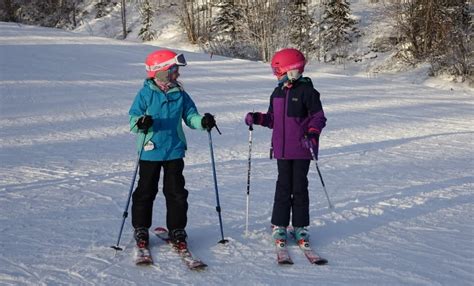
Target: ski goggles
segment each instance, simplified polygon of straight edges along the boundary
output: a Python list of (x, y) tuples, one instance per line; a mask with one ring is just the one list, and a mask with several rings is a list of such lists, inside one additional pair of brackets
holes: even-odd
[(288, 71), (296, 69), (301, 69), (306, 63), (306, 61), (302, 61), (283, 67), (272, 67), (273, 74), (278, 77), (280, 77), (286, 74)]
[(166, 70), (167, 67), (172, 66), (186, 66), (187, 64), (186, 60), (183, 54), (178, 54), (173, 58), (164, 62), (151, 66), (146, 65), (146, 70), (150, 72), (153, 72), (162, 70)]
[(273, 67), (272, 70), (274, 75), (278, 77), (279, 77), (283, 76), (286, 72), (286, 70), (284, 70), (280, 67)]

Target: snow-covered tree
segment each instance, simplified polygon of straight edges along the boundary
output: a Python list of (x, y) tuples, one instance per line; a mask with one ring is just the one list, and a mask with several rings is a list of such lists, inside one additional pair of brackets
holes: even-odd
[(249, 31), (248, 32), (256, 49), (259, 51), (259, 55), (258, 59), (268, 62), (275, 51), (281, 48), (290, 46), (291, 44), (288, 27), (288, 14), (286, 10), (289, 0), (255, 0), (253, 1), (247, 1), (246, 8), (246, 18), (248, 22)]
[(444, 2), (440, 8), (443, 12), (443, 22), (440, 28), (442, 32), (436, 31), (439, 37), (435, 39), (435, 44), (430, 52), (430, 60), (435, 74), (441, 72), (447, 72), (452, 75), (461, 76), (462, 80), (470, 76), (472, 77), (474, 72), (474, 44), (471, 40), (474, 35), (472, 29), (472, 18), (469, 9), (469, 3), (461, 0), (451, 0)]
[(449, 69), (451, 74), (464, 75), (471, 73), (472, 65), (473, 49), (471, 40), (472, 36), (472, 20), (469, 10), (470, 4), (464, 0), (447, 0), (443, 1), (431, 0), (413, 0), (400, 3), (394, 4), (393, 14), (396, 20), (397, 28), (402, 44), (402, 48), (399, 54), (407, 61), (413, 64), (424, 61), (430, 61), (433, 67), (433, 73), (437, 73), (437, 71)]
[(321, 43), (323, 46), (324, 56), (326, 61), (328, 56), (332, 59), (332, 55), (329, 55), (331, 52), (335, 52), (337, 57), (344, 57), (344, 51), (347, 47), (348, 44), (352, 42), (352, 39), (358, 35), (358, 30), (356, 26), (357, 22), (351, 18), (350, 4), (345, 0), (331, 0), (324, 4), (324, 10), (321, 24)]
[(153, 40), (156, 36), (156, 30), (153, 29), (154, 13), (155, 10), (153, 6), (150, 1), (151, 0), (144, 0), (140, 8), (140, 14), (142, 18), (142, 26), (138, 34), (139, 38), (144, 41), (149, 41)]
[(98, 1), (94, 6), (96, 9), (96, 18), (100, 18), (105, 16), (107, 14), (106, 9), (109, 2), (109, 0), (98, 0)]
[(289, 22), (288, 29), (291, 43), (305, 54), (311, 53), (316, 49), (313, 45), (312, 37), (312, 33), (315, 29), (316, 24), (311, 13), (310, 13), (308, 5), (308, 1), (302, 0), (297, 0), (295, 1), (289, 1), (287, 10)]
[(243, 16), (242, 10), (238, 6), (234, 4), (232, 0), (226, 0), (216, 4), (219, 9), (211, 25), (211, 33), (213, 38), (219, 38), (231, 44), (235, 43), (237, 36), (239, 32), (239, 27), (242, 22)]
[(210, 35), (211, 45), (215, 47), (219, 46), (220, 52), (229, 56), (245, 56), (245, 47), (248, 43), (246, 35), (247, 29), (245, 26), (244, 16), (244, 11), (240, 5), (234, 4), (234, 0), (225, 0), (215, 4), (218, 9), (216, 14), (212, 20), (212, 23), (210, 27)]
[(220, 47), (216, 51), (217, 53), (242, 57), (267, 61), (269, 60), (275, 51), (284, 47), (293, 46), (301, 49), (306, 53), (310, 52), (311, 42), (309, 40), (312, 27), (312, 20), (307, 7), (307, 1), (300, 0), (296, 1), (292, 0), (255, 0), (251, 1), (223, 0), (214, 5), (217, 10), (213, 19), (213, 23), (211, 27), (212, 39), (210, 46), (215, 48)]
[(16, 0), (10, 0), (3, 2), (0, 1), (0, 21), (16, 21), (27, 24), (44, 26), (49, 27), (67, 28), (71, 27), (72, 21), (72, 14), (74, 9), (73, 0), (60, 0), (62, 1), (54, 0), (47, 1), (35, 0), (24, 1)]
[(212, 15), (213, 9), (211, 3), (214, 1), (204, 0), (184, 0), (179, 2), (179, 15), (180, 19), (189, 41), (194, 44), (201, 44), (205, 43), (209, 41), (210, 33), (210, 23), (212, 19)]

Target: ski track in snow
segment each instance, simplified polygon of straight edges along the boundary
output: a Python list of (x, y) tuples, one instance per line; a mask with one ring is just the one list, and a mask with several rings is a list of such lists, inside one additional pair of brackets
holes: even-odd
[[(336, 208), (330, 212), (314, 164), (309, 171), (311, 225), (310, 232), (315, 250), (330, 261), (324, 268), (310, 265), (295, 244), (290, 243), (290, 254), (295, 262), (293, 266), (276, 266), (274, 248), (270, 236), (270, 219), (276, 175), (276, 161), (268, 159), (271, 130), (255, 127), (252, 164), (249, 236), (244, 236), (248, 143), (248, 131), (242, 120), (247, 111), (266, 111), (274, 82), (267, 64), (217, 57), (210, 61), (207, 55), (186, 53), (190, 64), (182, 70), (182, 80), (201, 112), (215, 113), (222, 135), (213, 132), (213, 139), (225, 236), (231, 241), (226, 245), (216, 244), (220, 237), (209, 155), (208, 139), (206, 133), (186, 129), (189, 148), (186, 159), (185, 177), (190, 196), (188, 231), (191, 251), (210, 266), (204, 272), (189, 272), (171, 248), (152, 236), (152, 253), (156, 264), (150, 267), (135, 267), (132, 260), (132, 236), (129, 218), (120, 243), (125, 250), (117, 253), (108, 246), (115, 245), (136, 158), (133, 135), (129, 134), (127, 111), (136, 93), (142, 84), (143, 70), (142, 60), (153, 47), (104, 39), (80, 36), (62, 31), (0, 23), (0, 50), (3, 71), (0, 75), (0, 247), (0, 285), (172, 285), (280, 285), (320, 282), (324, 285), (439, 285), (470, 285), (474, 284), (473, 207), (473, 94), (461, 91), (446, 91), (389, 80), (381, 76), (375, 79), (320, 73), (316, 64), (310, 65), (307, 72), (320, 92), (329, 123), (322, 136), (319, 163), (331, 199)], [(165, 215), (163, 197), (160, 191), (155, 204), (154, 226), (163, 225)], [(25, 53), (32, 56), (31, 69), (24, 70), (16, 64)], [(59, 75), (56, 67), (66, 61), (76, 69)]]

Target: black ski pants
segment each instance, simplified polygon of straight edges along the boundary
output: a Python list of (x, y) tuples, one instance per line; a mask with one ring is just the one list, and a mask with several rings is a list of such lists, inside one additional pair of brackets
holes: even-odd
[(188, 191), (184, 188), (185, 184), (185, 180), (183, 175), (184, 163), (184, 159), (177, 159), (168, 161), (146, 161), (140, 160), (139, 165), (139, 178), (138, 185), (133, 194), (132, 199), (132, 224), (134, 228), (143, 227), (150, 228), (152, 224), (152, 218), (153, 204), (158, 191), (158, 185), (160, 177), (160, 173), (162, 166), (164, 171), (163, 192), (165, 197), (167, 210), (166, 217), (166, 221), (167, 227), (170, 231), (176, 229), (185, 229), (187, 222), (187, 218), (188, 202), (187, 204)]
[(277, 160), (278, 170), (278, 177), (276, 187), (271, 223), (277, 226), (288, 226), (290, 221), (290, 214), (293, 227), (304, 227), (309, 225), (309, 205), (308, 182), (307, 177), (311, 160), (284, 160), (280, 159)]

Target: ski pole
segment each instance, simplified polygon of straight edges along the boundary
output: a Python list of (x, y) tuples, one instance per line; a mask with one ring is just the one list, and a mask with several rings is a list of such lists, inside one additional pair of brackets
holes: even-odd
[(125, 208), (123, 213), (123, 217), (118, 237), (116, 245), (110, 247), (118, 251), (124, 250), (120, 247), (119, 246), (124, 226), (125, 221), (128, 216), (128, 210), (134, 185), (136, 178), (137, 173), (142, 152), (144, 148), (147, 132), (147, 130), (144, 130), (144, 137), (143, 141), (141, 145), (141, 148), (136, 161), (134, 173), (133, 175), (131, 184)]
[(329, 206), (330, 209), (334, 209), (334, 207), (331, 202), (327, 192), (323, 178), (318, 165), (318, 161), (314, 151), (313, 148), (311, 141), (309, 141), (310, 143), (310, 148), (311, 154), (313, 158), (315, 161), (317, 171), (325, 193)]
[[(216, 174), (215, 165), (214, 155), (213, 148), (211, 132), (211, 129), (207, 129), (209, 141), (211, 159), (213, 175), (215, 191), (216, 198), (216, 202), (217, 206), (216, 205), (216, 210), (218, 214), (220, 226), (221, 238), (222, 238), (218, 243), (224, 244), (228, 242), (228, 240), (224, 239), (223, 228), (221, 214), (221, 209), (219, 200), (218, 189)], [(216, 129), (218, 130), (217, 127), (216, 125)]]
[(246, 210), (246, 220), (245, 235), (248, 236), (249, 215), (249, 201), (250, 187), (251, 167), (251, 161), (252, 141), (252, 135), (253, 127), (251, 124), (249, 127), (249, 146), (248, 165), (247, 184), (247, 191)]

